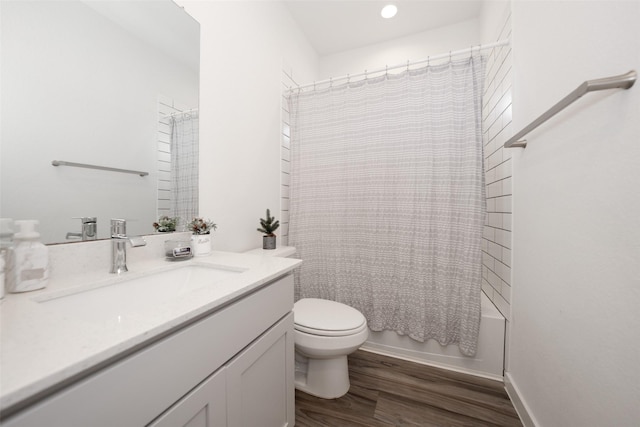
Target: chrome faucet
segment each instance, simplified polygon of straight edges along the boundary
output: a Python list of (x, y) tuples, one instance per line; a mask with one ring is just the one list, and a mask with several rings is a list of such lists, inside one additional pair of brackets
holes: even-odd
[(66, 235), (66, 239), (81, 239), (82, 241), (93, 240), (97, 239), (97, 217), (74, 217), (74, 219), (81, 219), (81, 232), (68, 232)]
[(112, 258), (111, 268), (110, 273), (120, 274), (128, 271), (126, 264), (126, 243), (129, 242), (133, 248), (134, 247), (145, 246), (147, 242), (141, 237), (130, 237), (126, 235), (126, 220), (122, 219), (111, 219)]

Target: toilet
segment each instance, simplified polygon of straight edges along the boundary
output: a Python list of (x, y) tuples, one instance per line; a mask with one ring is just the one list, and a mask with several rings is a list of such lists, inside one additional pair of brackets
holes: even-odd
[(367, 322), (363, 314), (354, 308), (344, 304), (328, 300), (312, 298), (303, 298), (294, 304), (294, 319), (295, 329), (294, 333), (295, 353), (295, 388), (320, 398), (331, 399), (340, 397), (347, 393), (350, 387), (348, 369), (347, 356), (359, 348), (366, 340), (368, 336)]
[[(345, 304), (328, 300), (312, 298), (305, 298), (295, 302), (294, 307), (295, 388), (314, 396), (327, 399), (339, 398), (348, 392), (350, 387), (347, 356), (359, 348), (368, 339), (368, 329), (366, 320), (361, 312)], [(254, 255), (284, 257), (293, 257), (296, 253), (295, 247), (281, 246), (274, 250), (253, 249), (245, 253)]]

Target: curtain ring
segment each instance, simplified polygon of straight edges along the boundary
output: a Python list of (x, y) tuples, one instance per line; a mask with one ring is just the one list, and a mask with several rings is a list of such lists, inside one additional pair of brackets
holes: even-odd
[(351, 75), (347, 74), (347, 84), (351, 83), (350, 82), (350, 76)]
[(385, 77), (388, 77), (388, 66), (389, 65), (385, 64)]
[(449, 54), (449, 59), (451, 63), (452, 57), (452, 52), (450, 49)]
[(330, 83), (329, 87), (331, 88), (332, 86), (332, 77), (330, 77), (329, 82)]
[(409, 72), (409, 70), (410, 60), (407, 60), (407, 66), (406, 71)]
[(429, 68), (430, 64), (430, 56), (428, 56), (427, 61), (427, 65)]
[(365, 76), (365, 80), (369, 79), (368, 78), (368, 72), (365, 68), (364, 72)]

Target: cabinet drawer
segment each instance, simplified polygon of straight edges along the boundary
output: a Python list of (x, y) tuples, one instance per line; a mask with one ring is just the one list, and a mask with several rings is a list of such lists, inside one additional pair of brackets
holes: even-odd
[(35, 404), (3, 423), (3, 427), (32, 426), (36, 425), (63, 426), (121, 427), (146, 425), (220, 367), (291, 310), (293, 306), (293, 275), (288, 275), (268, 285), (192, 324)]

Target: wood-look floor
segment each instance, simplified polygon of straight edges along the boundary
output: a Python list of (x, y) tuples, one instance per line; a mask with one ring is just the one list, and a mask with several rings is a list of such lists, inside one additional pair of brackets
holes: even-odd
[(348, 393), (339, 399), (329, 400), (317, 398), (296, 390), (296, 427), (348, 427), (352, 426), (369, 427), (406, 426), (436, 427), (455, 426), (522, 426), (501, 382), (481, 378), (396, 359), (364, 351), (358, 351), (349, 356), (349, 366), (351, 387)]

